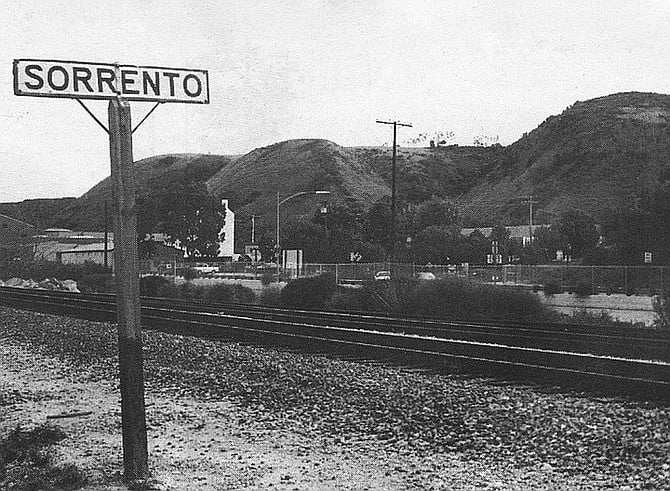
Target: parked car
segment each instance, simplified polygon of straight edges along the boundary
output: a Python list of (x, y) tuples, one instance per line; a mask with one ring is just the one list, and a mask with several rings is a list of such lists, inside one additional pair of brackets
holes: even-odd
[(382, 271), (378, 271), (374, 276), (375, 281), (380, 281), (389, 280), (391, 279), (391, 275), (390, 271), (384, 270)]
[(416, 278), (420, 280), (435, 280), (436, 278), (435, 274), (431, 272), (417, 272), (416, 274)]
[(209, 276), (219, 271), (219, 267), (206, 264), (196, 264), (192, 269), (196, 270), (202, 276)]

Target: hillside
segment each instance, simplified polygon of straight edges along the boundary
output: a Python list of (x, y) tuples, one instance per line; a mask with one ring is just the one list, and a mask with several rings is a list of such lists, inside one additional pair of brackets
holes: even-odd
[[(189, 181), (204, 182), (222, 168), (232, 161), (234, 157), (215, 155), (183, 154), (172, 154), (152, 157), (135, 162), (135, 186), (137, 195), (151, 194), (152, 184), (158, 179), (180, 179)], [(99, 183), (71, 204), (54, 215), (54, 221), (69, 228), (83, 230), (100, 230), (104, 228), (104, 206), (105, 200), (111, 203), (112, 197), (112, 180), (108, 177)]]
[[(304, 140), (290, 140), (254, 150), (222, 169), (207, 181), (211, 193), (229, 198), (234, 209), (243, 214), (247, 211), (251, 213), (264, 214), (274, 210), (277, 191), (283, 197), (305, 190), (328, 190), (332, 192), (331, 199), (352, 199), (363, 202), (372, 203), (389, 194), (389, 190), (383, 179), (352, 152), (327, 140), (308, 139)], [(295, 209), (300, 209), (300, 203), (296, 202)]]
[(670, 96), (650, 93), (622, 93), (575, 103), (559, 115), (549, 117), (536, 129), (505, 149), (498, 160), (494, 161), (483, 179), (460, 199), (464, 214), (472, 222), (492, 223), (495, 219), (515, 224), (528, 219), (528, 206), (520, 203), (520, 197), (532, 195), (538, 201), (536, 223), (545, 222), (560, 211), (570, 207), (586, 211), (597, 219), (608, 209), (622, 209), (632, 207), (670, 177)]
[(15, 203), (0, 203), (0, 213), (18, 219), (36, 226), (39, 229), (63, 226), (63, 224), (57, 221), (56, 216), (68, 207), (74, 204), (78, 199), (71, 197), (70, 198), (48, 199), (30, 199)]
[[(510, 146), (476, 147), (398, 148), (397, 187), (399, 200), (415, 205), (434, 196), (457, 200), (465, 226), (490, 225), (499, 221), (509, 224), (527, 223), (528, 207), (520, 198), (532, 195), (535, 201), (535, 223), (545, 222), (560, 211), (570, 207), (584, 210), (598, 219), (605, 210), (630, 208), (670, 178), (670, 95), (632, 92), (611, 95), (573, 104), (559, 115), (550, 116), (538, 127)], [(287, 141), (256, 149), (240, 157), (189, 154), (156, 156), (136, 162), (136, 185), (138, 194), (149, 194), (156, 179), (182, 179), (206, 183), (211, 192), (230, 201), (232, 209), (237, 213), (239, 236), (250, 238), (251, 215), (259, 215), (256, 225), (273, 231), (277, 191), (283, 198), (299, 191), (326, 189), (332, 193), (328, 200), (354, 200), (366, 206), (390, 195), (391, 147), (343, 147), (327, 140), (304, 139)], [(106, 178), (77, 200), (42, 200), (0, 205), (0, 212), (43, 226), (66, 226), (72, 228), (102, 228), (104, 199), (111, 199), (110, 181)], [(293, 201), (282, 213), (309, 216), (323, 198), (307, 197)]]

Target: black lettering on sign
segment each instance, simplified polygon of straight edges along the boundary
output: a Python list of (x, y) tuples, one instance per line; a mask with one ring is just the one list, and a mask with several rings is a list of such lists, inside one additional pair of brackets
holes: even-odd
[(91, 78), (91, 72), (88, 68), (84, 67), (73, 67), (73, 87), (75, 92), (79, 92), (79, 82), (86, 87), (87, 91), (92, 93), (94, 91), (89, 82)]
[(114, 70), (106, 68), (99, 67), (97, 70), (98, 88), (98, 92), (103, 93), (103, 83), (106, 84), (111, 92), (115, 93), (117, 92), (113, 84), (116, 78)]
[[(49, 68), (47, 75), (47, 81), (49, 86), (54, 90), (59, 91), (63, 91), (68, 87), (69, 83), (69, 75), (65, 68), (61, 66), (56, 65)], [(62, 82), (59, 86), (56, 82), (54, 75), (56, 72), (60, 72), (62, 75)]]
[(139, 94), (139, 90), (127, 87), (136, 83), (136, 80), (133, 78), (128, 78), (127, 75), (134, 75), (134, 76), (138, 75), (138, 70), (121, 70), (121, 92), (124, 94)]
[(145, 95), (149, 95), (148, 88), (150, 85), (153, 92), (155, 96), (160, 96), (160, 81), (159, 72), (154, 71), (154, 78), (152, 81), (150, 74), (146, 71), (142, 71), (143, 81), (143, 92)]
[(174, 88), (174, 79), (180, 76), (179, 75), (178, 73), (170, 72), (164, 72), (164, 76), (168, 78), (169, 79), (170, 87), (170, 96), (174, 96), (175, 95)]
[[(198, 77), (192, 74), (189, 74), (184, 77), (183, 84), (183, 88), (185, 93), (190, 97), (198, 97), (202, 92), (202, 86), (201, 82)], [(188, 83), (190, 79), (194, 80), (197, 85), (196, 91), (192, 92), (189, 90)]]
[(44, 81), (39, 74), (32, 72), (38, 71), (42, 72), (42, 67), (39, 65), (30, 64), (32, 65), (26, 65), (25, 70), (25, 75), (37, 81), (33, 83), (25, 82), (25, 86), (30, 89), (36, 89), (34, 90), (41, 89), (44, 85)]

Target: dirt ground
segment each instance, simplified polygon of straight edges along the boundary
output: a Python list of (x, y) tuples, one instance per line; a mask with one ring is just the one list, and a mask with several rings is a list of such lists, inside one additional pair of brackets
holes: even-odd
[[(294, 433), (246, 423), (240, 427), (241, 409), (226, 401), (210, 402), (197, 401), (187, 397), (175, 397), (155, 391), (146, 396), (150, 463), (153, 489), (165, 490), (274, 489), (282, 490), (377, 489), (381, 490), (432, 489), (583, 489), (584, 482), (579, 483), (544, 468), (522, 472), (495, 468), (475, 462), (460, 460), (457, 454), (442, 454), (422, 459), (389, 450), (373, 440), (348, 441), (338, 445), (329, 444)], [(5, 402), (0, 406), (1, 416), (0, 431), (3, 435), (18, 425), (28, 428), (48, 422), (60, 428), (69, 436), (55, 448), (57, 463), (76, 464), (89, 478), (88, 490), (106, 490), (127, 489), (121, 485), (122, 458), (119, 390), (114, 381), (92, 381), (61, 361), (41, 355), (8, 339), (1, 339), (0, 344), (0, 388)], [(46, 419), (51, 416), (91, 411), (89, 416)]]

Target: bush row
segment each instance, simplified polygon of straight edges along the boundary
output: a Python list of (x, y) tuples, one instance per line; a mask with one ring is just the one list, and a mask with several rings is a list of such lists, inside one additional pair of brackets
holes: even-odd
[(558, 320), (559, 315), (542, 303), (538, 297), (528, 292), (512, 288), (479, 284), (456, 278), (450, 278), (432, 281), (420, 281), (414, 280), (370, 283), (359, 289), (349, 289), (336, 286), (334, 276), (324, 275), (320, 277), (294, 280), (287, 285), (281, 293), (281, 304), (286, 307), (313, 309), (326, 309), (350, 311), (376, 311), (416, 317), (432, 317), (444, 319), (470, 319), (533, 322), (548, 322)]
[(46, 261), (27, 261), (9, 260), (0, 262), (0, 278), (4, 281), (10, 278), (14, 277), (39, 281), (49, 278), (56, 278), (62, 280), (71, 279), (79, 282), (82, 278), (93, 275), (101, 275), (110, 274), (111, 270), (99, 264), (91, 262), (86, 262), (82, 264), (63, 264), (58, 262)]
[(0, 262), (0, 280), (6, 281), (11, 278), (31, 279), (38, 282), (48, 278), (55, 278), (61, 280), (75, 280), (80, 291), (99, 293), (111, 292), (114, 288), (113, 277), (110, 269), (96, 263), (88, 262), (81, 264), (65, 264), (49, 261), (33, 261), (8, 260)]
[(189, 300), (200, 300), (211, 303), (223, 302), (242, 303), (250, 304), (256, 301), (254, 292), (250, 289), (241, 285), (235, 284), (218, 283), (213, 285), (195, 285), (189, 282), (183, 283), (179, 285), (175, 285), (172, 281), (160, 276), (148, 276), (140, 279), (140, 295), (147, 296), (184, 299)]

